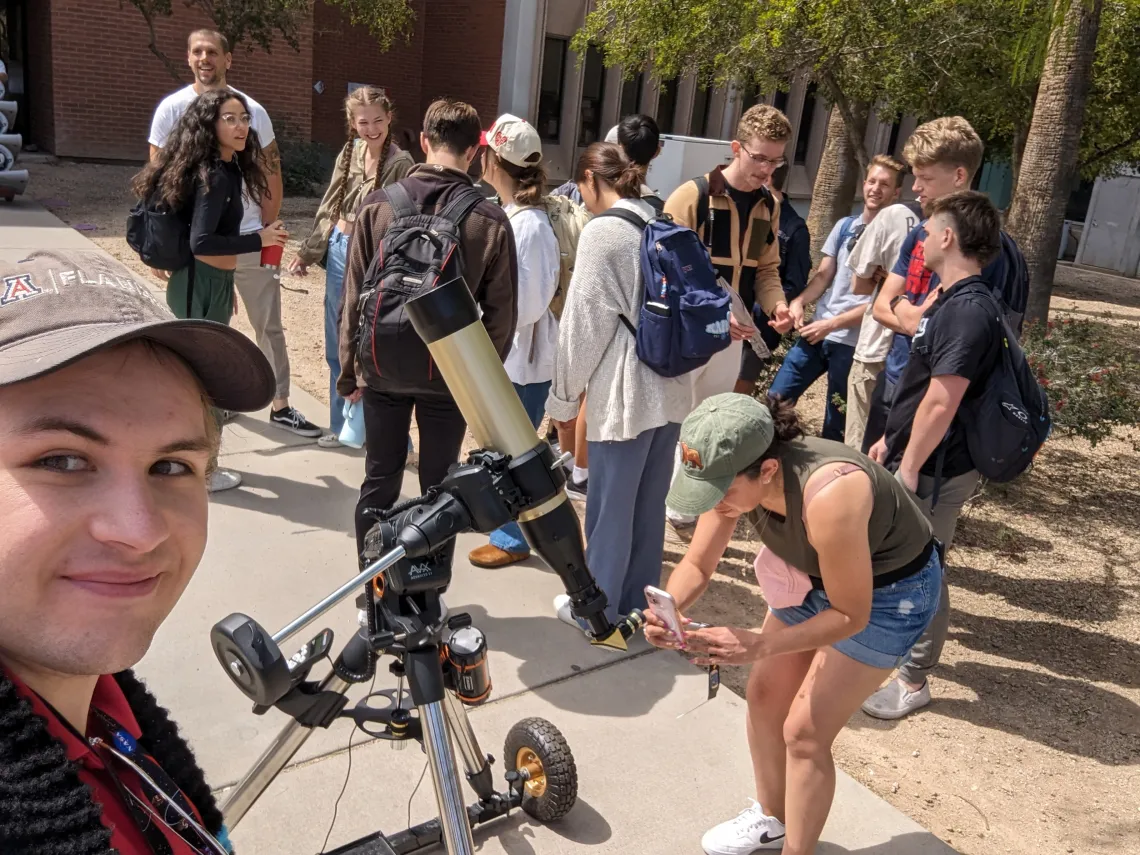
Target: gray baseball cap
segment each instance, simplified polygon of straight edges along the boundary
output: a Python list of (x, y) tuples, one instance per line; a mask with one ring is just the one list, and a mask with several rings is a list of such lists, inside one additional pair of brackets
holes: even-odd
[(50, 373), (104, 348), (138, 339), (146, 339), (165, 346), (188, 362), (217, 408), (238, 411), (258, 410), (271, 402), (276, 387), (272, 368), (257, 346), (242, 333), (220, 323), (202, 320), (178, 320), (155, 291), (112, 258), (96, 250), (38, 251), (15, 263), (0, 260), (0, 386), (22, 382)]

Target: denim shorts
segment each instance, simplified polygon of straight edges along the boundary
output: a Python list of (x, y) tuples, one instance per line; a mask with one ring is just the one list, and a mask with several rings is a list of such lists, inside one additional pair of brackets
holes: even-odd
[[(858, 633), (832, 645), (836, 650), (857, 661), (874, 668), (891, 669), (901, 664), (932, 621), (939, 605), (943, 569), (937, 550), (933, 550), (929, 561), (920, 571), (891, 585), (873, 590), (870, 619), (868, 625)], [(771, 609), (777, 619), (789, 626), (801, 623), (832, 607), (824, 590), (813, 589), (801, 605), (782, 609)]]

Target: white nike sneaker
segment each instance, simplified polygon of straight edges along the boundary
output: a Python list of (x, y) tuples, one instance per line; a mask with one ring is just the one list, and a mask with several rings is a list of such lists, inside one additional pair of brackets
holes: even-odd
[(751, 805), (734, 818), (718, 825), (706, 832), (702, 839), (701, 844), (706, 855), (748, 855), (759, 850), (775, 850), (782, 849), (785, 836), (785, 825), (776, 818), (764, 814), (761, 805), (754, 800), (750, 800)]

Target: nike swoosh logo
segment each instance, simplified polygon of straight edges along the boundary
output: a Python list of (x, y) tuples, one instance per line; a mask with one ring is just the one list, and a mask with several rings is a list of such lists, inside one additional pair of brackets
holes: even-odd
[(769, 837), (767, 832), (763, 832), (760, 839), (760, 844), (767, 844), (784, 838), (786, 836), (783, 834), (773, 837)]

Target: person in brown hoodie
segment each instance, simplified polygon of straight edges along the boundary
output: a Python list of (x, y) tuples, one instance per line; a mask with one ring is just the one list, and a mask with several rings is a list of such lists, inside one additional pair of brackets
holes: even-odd
[[(414, 409), (420, 437), (419, 468), (420, 488), (425, 492), (443, 480), (450, 465), (457, 461), (467, 425), (443, 379), (428, 363), (423, 376), (405, 370), (408, 351), (426, 350), (409, 323), (406, 342), (376, 355), (376, 370), (367, 371), (368, 383), (357, 356), (357, 335), (361, 323), (360, 296), (369, 267), (393, 219), (387, 188), (366, 196), (358, 212), (346, 268), (339, 341), (341, 372), (336, 389), (346, 400), (362, 402), (365, 424), (365, 476), (356, 510), (357, 553), (363, 550), (364, 536), (375, 520), (367, 509), (384, 510), (394, 505), (399, 496), (408, 450), (409, 427)], [(460, 224), (460, 239), (464, 276), (481, 311), (483, 324), (502, 360), (511, 350), (517, 318), (517, 255), (512, 232), (503, 209), (489, 200), (480, 201)], [(481, 123), (473, 106), (443, 98), (428, 108), (419, 142), (427, 158), (398, 183), (422, 213), (437, 213), (474, 185), (467, 171), (480, 149)]]

